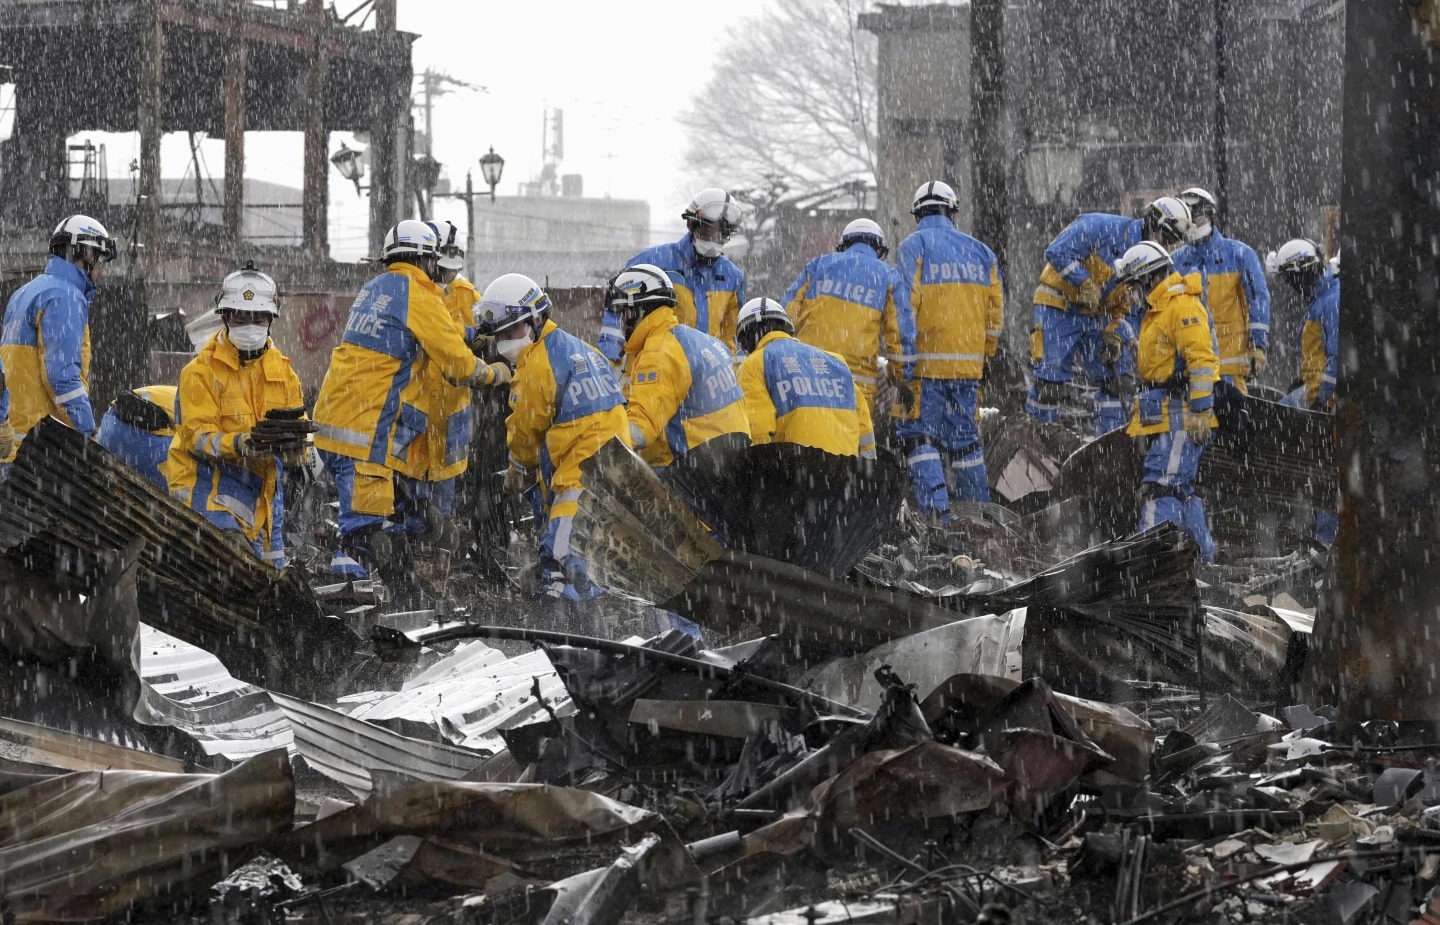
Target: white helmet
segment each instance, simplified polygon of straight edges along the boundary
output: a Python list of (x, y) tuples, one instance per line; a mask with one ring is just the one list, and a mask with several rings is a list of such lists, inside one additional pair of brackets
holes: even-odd
[(1115, 263), (1117, 283), (1130, 283), (1144, 278), (1158, 271), (1169, 269), (1173, 266), (1173, 261), (1168, 251), (1159, 244), (1149, 241), (1143, 241), (1128, 249)]
[(733, 234), (739, 228), (743, 215), (740, 206), (727, 191), (717, 188), (707, 188), (697, 193), (681, 215), (688, 225), (694, 223), (716, 228), (727, 237)]
[(281, 299), (275, 281), (269, 276), (255, 269), (253, 262), (248, 262), (244, 268), (224, 277), (220, 293), (215, 298), (216, 312), (235, 311), (263, 312), (278, 317)]
[(1192, 220), (1204, 216), (1214, 216), (1218, 210), (1218, 205), (1213, 195), (1203, 188), (1193, 187), (1181, 192), (1177, 198), (1189, 207)]
[(1312, 271), (1320, 270), (1324, 263), (1319, 246), (1313, 241), (1303, 238), (1297, 238), (1284, 243), (1274, 255), (1273, 266), (1274, 270), (1282, 275), (1289, 274), (1300, 275)]
[(523, 322), (532, 321), (539, 323), (546, 319), (552, 303), (541, 287), (529, 277), (521, 274), (512, 273), (500, 276), (487, 286), (475, 311), (475, 315), (482, 333), (493, 336)]
[(448, 221), (436, 221), (431, 223), (435, 227), (439, 241), (439, 248), (440, 258), (438, 262), (439, 268), (458, 271), (464, 269), (464, 249), (460, 245), (460, 235), (458, 227)]
[(383, 251), (383, 257), (387, 262), (396, 258), (408, 256), (438, 256), (440, 247), (439, 235), (434, 225), (428, 222), (411, 219), (401, 221), (390, 229), (385, 236)]
[(114, 260), (118, 254), (117, 244), (100, 222), (88, 216), (76, 214), (65, 218), (55, 229), (49, 242), (52, 254), (59, 247), (90, 247), (101, 251), (102, 258), (107, 261)]
[(1193, 227), (1193, 223), (1189, 206), (1179, 199), (1172, 197), (1162, 197), (1147, 205), (1142, 215), (1144, 236), (1149, 237), (1158, 232), (1162, 234), (1162, 238), (1169, 238), (1172, 245), (1186, 240)]
[(638, 309), (646, 313), (659, 307), (676, 305), (676, 295), (673, 285), (665, 271), (656, 266), (648, 264), (638, 264), (621, 271), (608, 282), (604, 300), (605, 308), (617, 311), (629, 309)]
[(736, 327), (736, 343), (744, 353), (753, 352), (759, 340), (759, 327), (768, 322), (781, 322), (787, 333), (793, 335), (794, 327), (784, 307), (774, 299), (766, 298), (755, 298), (746, 302), (739, 312)]
[(917, 190), (914, 196), (912, 206), (912, 215), (918, 215), (924, 209), (937, 206), (951, 212), (958, 210), (958, 198), (952, 188), (942, 181), (932, 180), (921, 185)]
[(879, 256), (883, 259), (888, 252), (888, 247), (882, 230), (878, 224), (871, 219), (861, 218), (853, 220), (847, 225), (842, 233), (841, 240), (837, 249), (842, 251), (852, 244), (857, 243), (867, 244), (874, 248)]

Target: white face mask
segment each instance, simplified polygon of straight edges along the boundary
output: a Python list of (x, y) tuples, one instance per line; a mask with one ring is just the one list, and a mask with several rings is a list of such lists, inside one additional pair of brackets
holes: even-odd
[(1191, 243), (1202, 241), (1208, 237), (1212, 231), (1212, 225), (1209, 221), (1202, 224), (1196, 223), (1187, 233), (1187, 238)]
[(519, 355), (533, 340), (531, 332), (526, 329), (520, 337), (512, 339), (501, 339), (496, 341), (496, 351), (504, 358), (512, 363), (516, 361)]
[(696, 251), (701, 257), (714, 259), (722, 255), (723, 251), (724, 245), (720, 243), (712, 241), (704, 240), (697, 236), (693, 236), (693, 243)]
[(266, 346), (270, 330), (264, 325), (231, 325), (228, 330), (227, 337), (237, 350), (245, 352), (251, 352), (259, 350)]

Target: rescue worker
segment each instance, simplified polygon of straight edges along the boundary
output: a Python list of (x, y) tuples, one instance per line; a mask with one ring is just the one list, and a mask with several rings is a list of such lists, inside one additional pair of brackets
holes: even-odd
[(434, 227), (424, 221), (403, 220), (386, 233), (383, 256), (387, 269), (366, 283), (354, 301), (340, 344), (335, 348), (316, 403), (316, 446), (339, 491), (340, 548), (332, 559), (332, 572), (342, 579), (367, 579), (378, 562), (401, 565), (408, 551), (407, 535), (424, 531), (425, 477), (429, 463), (428, 439), (432, 411), (425, 399), (425, 364), (433, 364), (445, 380), (460, 387), (502, 385), (510, 381), (510, 368), (502, 363), (486, 364), (476, 357), (445, 306), (443, 291), (437, 283), (440, 242)]
[(1275, 271), (1299, 295), (1306, 307), (1299, 338), (1299, 351), (1301, 359), (1299, 385), (1281, 402), (1287, 406), (1324, 411), (1333, 410), (1338, 370), (1340, 281), (1337, 267), (1326, 263), (1318, 245), (1308, 239), (1298, 238), (1285, 243), (1275, 255)]
[(722, 454), (743, 449), (751, 443), (743, 396), (737, 381), (732, 355), (717, 339), (678, 322), (675, 313), (676, 293), (664, 271), (652, 265), (641, 264), (625, 269), (608, 282), (604, 307), (618, 317), (625, 335), (626, 373), (624, 383), (631, 443), (644, 461), (661, 470), (717, 441), (721, 446), (710, 448)]
[[(723, 255), (724, 246), (740, 225), (741, 209), (724, 189), (709, 188), (698, 193), (681, 215), (687, 226), (687, 234), (679, 241), (650, 248), (632, 257), (626, 267), (644, 264), (657, 266), (665, 272), (676, 291), (676, 315), (679, 322), (718, 339), (730, 350), (734, 349), (737, 311), (744, 300), (744, 274), (735, 263)], [(602, 353), (615, 364), (624, 358), (624, 333), (613, 314), (606, 312), (597, 344)]]
[(87, 389), (91, 357), (89, 308), (105, 264), (117, 257), (116, 242), (96, 219), (75, 214), (61, 221), (50, 238), (50, 256), (43, 272), (14, 292), (7, 305), (0, 342), (0, 361), (6, 372), (11, 401), (9, 423), (16, 433), (9, 452), (0, 458), (0, 464), (11, 464), (18, 445), (37, 422), (52, 415), (88, 437), (97, 429)]
[[(467, 470), (474, 425), (471, 409), (471, 388), (445, 381), (437, 364), (428, 363), (423, 366), (425, 380), (424, 389), (430, 404), (427, 414), (433, 425), (428, 432), (429, 465), (425, 477), (430, 484), (428, 510), (432, 530), (438, 525), (441, 533), (454, 532), (444, 529), (454, 514), (457, 480)], [(480, 299), (479, 293), (471, 282), (459, 274), (464, 267), (465, 252), (459, 245), (459, 230), (452, 222), (434, 222), (441, 244), (437, 263), (444, 302), (452, 322), (467, 343), (475, 339), (473, 309)]]
[(836, 455), (874, 459), (876, 450), (870, 410), (842, 357), (794, 339), (794, 328), (784, 308), (772, 298), (754, 298), (742, 308), (737, 324), (737, 342), (746, 355), (740, 366), (739, 381), (743, 394), (753, 444), (793, 443), (812, 447)]
[(505, 431), (510, 463), (505, 476), (506, 489), (520, 494), (538, 486), (545, 524), (539, 543), (538, 595), (549, 599), (588, 600), (604, 591), (590, 579), (588, 565), (571, 544), (573, 527), (583, 489), (580, 467), (613, 437), (629, 445), (629, 431), (621, 388), (609, 363), (596, 349), (558, 327), (549, 317), (551, 302), (534, 280), (519, 274), (505, 274), (486, 286), (479, 308), (481, 332), (494, 338), (499, 355), (516, 364)]
[(1202, 298), (1210, 312), (1220, 359), (1219, 371), (1222, 379), (1245, 392), (1245, 379), (1258, 377), (1265, 370), (1270, 322), (1270, 294), (1261, 261), (1252, 248), (1240, 241), (1225, 237), (1215, 226), (1217, 203), (1205, 189), (1194, 187), (1181, 192), (1178, 197), (1191, 209), (1192, 225), (1185, 245), (1174, 251), (1175, 269), (1183, 276), (1193, 272), (1201, 273)]
[(1082, 213), (1053, 240), (1045, 252), (1046, 263), (1033, 297), (1031, 347), (1033, 380), (1025, 410), (1038, 420), (1049, 423), (1060, 422), (1060, 408), (1077, 362), (1097, 389), (1094, 398), (1097, 437), (1124, 425), (1128, 417), (1126, 403), (1134, 388), (1133, 354), (1124, 346), (1134, 341), (1136, 318), (1126, 317), (1131, 305), (1114, 287), (1112, 264), (1139, 241), (1156, 241), (1168, 250), (1184, 243), (1192, 223), (1187, 205), (1174, 197), (1162, 197), (1147, 205), (1139, 219), (1104, 213)]
[(290, 362), (269, 338), (271, 325), (280, 313), (280, 297), (273, 279), (249, 265), (225, 278), (215, 304), (223, 326), (182, 370), (175, 405), (175, 428), (164, 470), (171, 495), (186, 504), (222, 530), (241, 534), (260, 558), (280, 569), (287, 564), (283, 546), (285, 465), (304, 465), (312, 423), (303, 419), (301, 384)]
[(990, 496), (978, 428), (978, 396), (989, 358), (995, 356), (1003, 322), (1003, 287), (997, 259), (990, 247), (955, 228), (954, 219), (959, 203), (952, 189), (941, 181), (930, 181), (917, 188), (912, 204), (917, 229), (900, 244), (897, 266), (901, 284), (896, 297), (902, 348), (888, 368), (902, 392), (896, 434), (904, 447), (919, 511), (942, 521), (948, 519), (950, 493), (969, 501), (988, 501)]
[(144, 476), (163, 491), (168, 492), (168, 481), (164, 472), (175, 431), (174, 418), (178, 389), (174, 386), (157, 385), (142, 387), (121, 393), (113, 402), (101, 420), (95, 441)]
[[(900, 355), (902, 339), (900, 320), (913, 325), (914, 314), (897, 310), (896, 295), (903, 288), (897, 271), (884, 262), (890, 251), (879, 225), (869, 219), (857, 219), (846, 225), (835, 253), (822, 255), (810, 261), (787, 291), (782, 302), (794, 323), (797, 340), (843, 357), (867, 403), (873, 409), (877, 386), (878, 356), (883, 352)], [(907, 332), (913, 341), (914, 329)]]
[(1144, 473), (1139, 492), (1141, 532), (1167, 520), (1178, 525), (1197, 543), (1204, 564), (1214, 561), (1215, 545), (1209, 531), (1202, 500), (1196, 492), (1195, 482), (1203, 449), (1217, 423), (1213, 413), (1214, 387), (1218, 379), (1218, 364), (1208, 312), (1202, 300), (1200, 275), (1180, 276), (1169, 253), (1157, 243), (1146, 241), (1132, 247), (1115, 263), (1115, 276), (1141, 316), (1136, 356), (1139, 387), (1127, 433), (1143, 439)]
[[(1301, 358), (1299, 384), (1280, 403), (1284, 405), (1316, 411), (1333, 412), (1338, 375), (1340, 288), (1338, 257), (1327, 264), (1318, 245), (1311, 240), (1300, 238), (1286, 242), (1275, 255), (1275, 267), (1278, 274), (1300, 297), (1306, 306), (1299, 337), (1299, 350)], [(1316, 511), (1314, 527), (1315, 539), (1325, 546), (1333, 545), (1338, 533), (1339, 515), (1333, 511)]]

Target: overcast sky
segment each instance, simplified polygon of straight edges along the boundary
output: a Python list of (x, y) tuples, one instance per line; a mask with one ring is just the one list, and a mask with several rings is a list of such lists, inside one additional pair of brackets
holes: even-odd
[[(667, 0), (425, 0), (399, 0), (400, 29), (417, 34), (412, 61), (417, 75), (430, 66), (487, 91), (459, 90), (436, 100), (434, 152), (457, 187), (463, 187), (465, 171), (492, 145), (507, 161), (499, 193), (515, 194), (519, 183), (535, 178), (542, 163), (542, 118), (547, 107), (564, 109), (564, 157), (559, 170), (584, 175), (585, 195), (647, 199), (651, 205), (652, 239), (665, 240), (680, 233), (678, 214), (692, 192), (682, 170), (686, 138), (680, 120), (706, 79), (725, 39), (725, 28), (784, 0), (728, 0), (724, 4)], [(301, 185), (301, 136), (297, 133), (249, 133), (245, 175), (297, 187)], [(347, 261), (364, 255), (368, 205), (331, 169), (331, 244), (335, 258)], [(110, 175), (125, 176), (138, 151), (138, 135), (96, 136), (107, 143)], [(177, 178), (187, 170), (190, 156), (185, 135), (165, 138), (162, 154), (164, 176)], [(207, 174), (218, 181), (223, 172), (223, 142), (211, 138), (200, 146)], [(437, 214), (464, 228), (463, 202), (451, 200), (454, 211)], [(337, 0), (342, 13), (354, 7), (356, 0)], [(332, 152), (345, 136), (332, 137)], [(476, 166), (476, 185), (484, 189)]]

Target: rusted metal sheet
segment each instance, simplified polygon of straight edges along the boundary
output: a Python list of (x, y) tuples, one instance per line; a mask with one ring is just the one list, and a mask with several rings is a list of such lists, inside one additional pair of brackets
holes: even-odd
[(260, 561), (238, 537), (221, 531), (166, 494), (96, 444), (52, 418), (34, 427), (23, 444), (8, 479), (0, 485), (0, 554), (27, 570), (52, 577), (64, 588), (91, 594), (103, 560), (140, 538), (145, 542), (140, 555), (137, 595), (141, 614), (155, 627), (217, 655), (235, 677), (272, 689), (316, 697), (359, 665), (363, 642), (339, 620), (322, 616), (299, 569), (276, 570)]
[(821, 652), (855, 654), (893, 640), (954, 622), (955, 613), (909, 595), (838, 580), (788, 564), (732, 550), (701, 569), (693, 583), (661, 605), (708, 628), (729, 633), (782, 634)]
[(0, 718), (0, 759), (18, 764), (74, 771), (134, 770), (180, 773), (185, 770), (183, 762), (164, 756), (111, 744), (95, 739), (12, 719)]
[(88, 771), (53, 777), (0, 796), (0, 899), (8, 920), (24, 922), (93, 920), (115, 915), (151, 900), (172, 901), (193, 882), (209, 886), (231, 863), (264, 840), (291, 828), (295, 795), (290, 765), (283, 750), (260, 755), (222, 775), (173, 774), (156, 771)]
[(658, 729), (739, 739), (745, 739), (767, 722), (777, 722), (796, 711), (772, 704), (720, 700), (668, 701), (639, 698), (634, 701), (629, 718), (630, 723)]
[(723, 553), (706, 528), (683, 501), (666, 487), (648, 465), (618, 440), (611, 440), (583, 467), (585, 484), (575, 525), (575, 546), (590, 560), (600, 582), (656, 601), (669, 597), (688, 584), (705, 564)]

